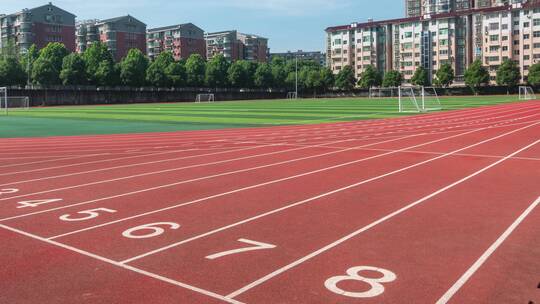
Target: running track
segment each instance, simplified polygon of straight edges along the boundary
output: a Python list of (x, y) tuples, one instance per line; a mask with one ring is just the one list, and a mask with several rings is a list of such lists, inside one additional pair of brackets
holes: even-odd
[(527, 102), (393, 119), (301, 126), (147, 134), (0, 140), (0, 303), (464, 303), (540, 303), (540, 101)]

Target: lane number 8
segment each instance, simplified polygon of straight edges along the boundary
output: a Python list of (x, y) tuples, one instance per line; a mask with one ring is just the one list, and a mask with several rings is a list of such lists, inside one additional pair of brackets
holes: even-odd
[[(325, 287), (336, 294), (354, 298), (370, 298), (378, 296), (384, 293), (385, 289), (382, 283), (387, 283), (396, 280), (397, 276), (392, 272), (388, 270), (370, 266), (357, 266), (359, 267), (354, 267), (347, 270), (347, 275), (341, 276), (336, 276), (328, 279), (325, 283)], [(366, 283), (370, 286), (369, 290), (362, 292), (354, 292), (346, 291), (336, 286), (342, 281), (357, 281)], [(383, 276), (379, 278), (368, 278), (359, 274), (364, 271), (369, 271), (381, 273)]]

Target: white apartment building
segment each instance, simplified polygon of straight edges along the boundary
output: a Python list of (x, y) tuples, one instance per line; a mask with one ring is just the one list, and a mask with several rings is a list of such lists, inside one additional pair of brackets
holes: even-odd
[[(528, 69), (533, 64), (540, 61), (540, 1), (536, 0), (523, 1), (519, 0), (509, 1), (490, 0), (488, 4), (455, 0), (449, 2), (451, 9), (447, 12), (406, 18), (380, 21), (371, 21), (327, 28), (327, 65), (335, 74), (348, 65), (354, 68), (356, 76), (359, 76), (367, 65), (373, 65), (381, 72), (396, 70), (401, 72), (406, 82), (410, 81), (416, 69), (421, 66), (427, 69), (432, 77), (445, 62), (451, 64), (456, 74), (456, 83), (462, 81), (465, 70), (475, 59), (480, 59), (490, 72), (491, 82), (495, 82), (496, 72), (504, 59), (514, 60), (520, 66), (523, 82), (527, 80)], [(442, 4), (445, 9), (446, 2), (432, 1), (439, 11)], [(475, 4), (472, 9), (455, 9), (458, 4), (466, 6)], [(428, 6), (421, 6), (422, 10), (432, 9)]]

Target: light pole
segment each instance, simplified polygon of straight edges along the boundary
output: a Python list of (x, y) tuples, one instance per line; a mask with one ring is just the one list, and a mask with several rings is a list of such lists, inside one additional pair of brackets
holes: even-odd
[(295, 99), (298, 99), (298, 55), (296, 55), (295, 58), (295, 90)]

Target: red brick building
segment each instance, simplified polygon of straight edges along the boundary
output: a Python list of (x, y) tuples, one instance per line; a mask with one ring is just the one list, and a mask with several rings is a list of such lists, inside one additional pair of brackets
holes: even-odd
[(191, 23), (182, 24), (151, 29), (147, 30), (147, 49), (149, 57), (153, 59), (161, 53), (165, 51), (170, 51), (176, 60), (185, 59), (194, 54), (198, 54), (205, 58), (206, 58), (206, 43), (204, 37), (204, 32), (202, 29)]
[(77, 24), (77, 52), (84, 52), (92, 42), (100, 41), (106, 44), (113, 55), (116, 61), (120, 61), (124, 57), (125, 57), (130, 49), (139, 49), (146, 55), (146, 24), (129, 15), (125, 16), (102, 20), (101, 21), (95, 20), (85, 21)]
[(25, 9), (17, 13), (6, 15), (0, 15), (0, 25), (1, 31), (0, 48), (12, 43), (21, 53), (25, 53), (27, 49), (34, 44), (39, 48), (45, 47), (48, 43), (55, 42), (59, 42), (64, 44), (69, 51), (76, 51), (75, 38), (75, 15), (68, 12), (50, 3), (42, 6), (30, 9)]

